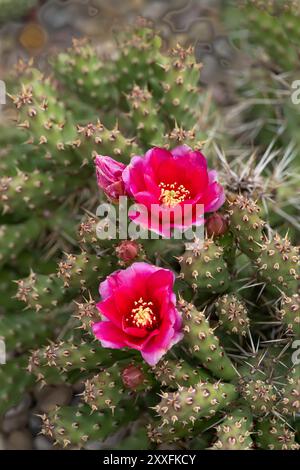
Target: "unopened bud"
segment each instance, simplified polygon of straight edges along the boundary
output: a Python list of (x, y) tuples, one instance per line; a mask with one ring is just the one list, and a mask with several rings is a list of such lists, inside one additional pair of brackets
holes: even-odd
[(136, 241), (132, 240), (125, 240), (120, 243), (116, 248), (116, 253), (119, 259), (124, 262), (126, 263), (130, 262), (134, 260), (138, 257), (140, 250), (140, 246)]
[(207, 233), (209, 237), (216, 236), (220, 236), (226, 233), (228, 229), (229, 223), (228, 225), (228, 221), (224, 215), (219, 213), (215, 213), (208, 218), (206, 222), (206, 227)]
[(132, 365), (130, 365), (124, 369), (121, 374), (122, 380), (125, 386), (126, 387), (133, 390), (143, 383), (145, 378), (144, 375), (142, 371), (139, 367)]

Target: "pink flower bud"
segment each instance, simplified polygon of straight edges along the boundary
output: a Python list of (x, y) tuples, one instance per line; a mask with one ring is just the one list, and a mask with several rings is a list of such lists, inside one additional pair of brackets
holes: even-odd
[(127, 263), (136, 259), (139, 254), (140, 248), (139, 244), (135, 241), (131, 240), (125, 240), (120, 243), (116, 248), (116, 252), (119, 259), (124, 262)]
[(124, 383), (125, 387), (129, 388), (134, 390), (135, 389), (140, 385), (142, 384), (145, 378), (143, 373), (142, 370), (138, 367), (133, 365), (129, 365), (128, 367), (123, 370), (121, 375), (123, 383)]
[(209, 237), (216, 236), (220, 236), (226, 233), (228, 229), (228, 222), (225, 216), (219, 213), (214, 213), (207, 219), (206, 226), (207, 233)]
[(114, 200), (118, 200), (120, 196), (125, 195), (125, 189), (124, 184), (122, 178), (122, 174), (126, 166), (122, 163), (118, 162), (111, 158), (107, 156), (97, 156), (95, 160), (97, 179), (98, 185), (110, 199)]

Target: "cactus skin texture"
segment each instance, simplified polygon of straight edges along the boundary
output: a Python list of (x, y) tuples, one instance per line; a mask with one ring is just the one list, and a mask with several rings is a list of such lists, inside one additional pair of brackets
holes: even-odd
[(163, 392), (161, 402), (155, 408), (162, 421), (162, 426), (169, 426), (177, 423), (181, 426), (188, 426), (190, 424), (194, 425), (199, 418), (208, 418), (215, 415), (221, 409), (228, 406), (237, 396), (236, 388), (233, 385), (220, 382), (211, 383), (207, 382), (199, 382), (198, 384), (188, 387), (179, 387), (177, 392)]
[(114, 104), (117, 99), (117, 93), (115, 93), (113, 69), (102, 62), (95, 53), (94, 49), (85, 38), (81, 39), (73, 39), (73, 46), (66, 52), (58, 54), (57, 58), (53, 62), (53, 66), (56, 73), (56, 76), (60, 78), (64, 85), (76, 93), (80, 97), (88, 101), (96, 107), (106, 108)]
[(258, 0), (241, 0), (239, 3), (240, 8), (229, 9), (227, 22), (232, 28), (241, 27), (248, 29), (248, 43), (250, 43), (250, 51), (254, 57), (256, 52), (261, 49), (263, 59), (268, 62), (279, 71), (291, 71), (296, 63), (299, 51), (299, 30), (298, 26), (300, 11), (298, 1), (289, 0), (280, 2), (275, 1), (261, 2)]
[(157, 114), (158, 110), (153, 99), (151, 92), (146, 88), (142, 88), (136, 85), (127, 96), (127, 100), (130, 111), (129, 115), (136, 127), (138, 137), (143, 144), (153, 143), (151, 144), (158, 146), (162, 144), (163, 136), (165, 133), (165, 129), (162, 122), (157, 122)]
[(285, 423), (280, 420), (274, 417), (268, 420), (259, 419), (256, 425), (256, 443), (257, 447), (269, 450), (300, 450), (300, 445), (295, 442), (295, 434)]
[(240, 250), (250, 258), (256, 271), (258, 279), (263, 281), (272, 286), (277, 290), (278, 294), (281, 292), (287, 296), (293, 295), (297, 291), (299, 279), (299, 247), (293, 246), (287, 236), (283, 238), (276, 233), (272, 239), (268, 239), (262, 230), (265, 225), (264, 221), (260, 219), (259, 215), (260, 209), (254, 201), (244, 196), (230, 196), (228, 214), (229, 212), (231, 223), (230, 228), (236, 238)]
[(249, 402), (251, 410), (256, 416), (265, 415), (273, 410), (278, 400), (275, 387), (271, 384), (269, 384), (264, 381), (259, 379), (246, 381), (242, 378), (240, 381), (240, 392), (243, 397)]
[(227, 356), (223, 348), (220, 344), (218, 339), (205, 316), (205, 313), (197, 311), (193, 305), (182, 302), (181, 307), (183, 313), (183, 317), (185, 337), (184, 339), (189, 349), (190, 353), (200, 361), (204, 367), (210, 371), (215, 376), (225, 380), (231, 380), (236, 377), (236, 373), (230, 360)]
[(281, 303), (281, 308), (279, 312), (279, 316), (281, 321), (286, 325), (289, 331), (293, 333), (296, 337), (300, 337), (300, 301), (299, 294), (295, 294), (290, 297), (284, 296)]
[(217, 426), (217, 439), (211, 448), (214, 450), (249, 450), (253, 448), (253, 442), (251, 436), (252, 426), (253, 426), (251, 413), (244, 407), (240, 407), (225, 415), (225, 417), (221, 424)]
[(0, 413), (2, 414), (8, 410), (11, 407), (17, 404), (22, 398), (25, 391), (33, 385), (34, 381), (34, 377), (30, 374), (26, 374), (26, 365), (27, 359), (25, 355), (20, 358), (12, 359), (0, 367)]
[(228, 287), (229, 279), (229, 275), (226, 262), (223, 257), (224, 251), (223, 247), (219, 246), (211, 239), (205, 239), (203, 248), (199, 249), (196, 248), (192, 251), (186, 252), (179, 260), (181, 267), (181, 278), (192, 286), (195, 291), (200, 290), (205, 290), (212, 293), (212, 294), (224, 292)]
[(89, 406), (81, 403), (79, 407), (64, 407), (56, 409), (48, 415), (42, 415), (43, 423), (42, 433), (47, 436), (53, 439), (55, 444), (65, 448), (71, 445), (81, 448), (86, 444), (89, 439), (101, 441), (118, 430), (120, 426), (124, 425), (129, 421), (138, 417), (139, 409), (132, 407), (130, 412), (120, 406), (116, 411), (114, 417), (109, 410), (105, 413), (97, 413), (91, 414), (91, 410)]
[(43, 322), (36, 322), (36, 312), (24, 312), (20, 319), (20, 315), (12, 313), (6, 316), (0, 317), (0, 339), (5, 340), (6, 351), (21, 351), (41, 345), (46, 341), (53, 337), (66, 320), (66, 315), (63, 309), (56, 311), (52, 311), (51, 314), (46, 317)]
[(169, 359), (160, 361), (158, 365), (153, 368), (153, 371), (157, 380), (162, 384), (160, 385), (170, 388), (175, 388), (179, 385), (183, 386), (187, 385), (194, 385), (201, 380), (206, 381), (212, 380), (212, 378), (203, 368), (197, 367), (193, 367), (183, 360), (175, 360)]
[(246, 336), (249, 326), (250, 322), (248, 316), (248, 312), (244, 302), (237, 296), (232, 294), (230, 295), (227, 294), (218, 299), (218, 300), (215, 304), (217, 314), (219, 318), (219, 324), (224, 328), (227, 333), (232, 334), (230, 333)]
[[(92, 412), (98, 412), (109, 408), (113, 414), (118, 405), (121, 400), (133, 398), (136, 393), (149, 390), (151, 389), (151, 383), (153, 380), (146, 368), (135, 364), (131, 361), (127, 361), (127, 363), (115, 363), (112, 367), (105, 369), (85, 382), (85, 390), (83, 393), (83, 401), (91, 407)], [(138, 382), (129, 387), (129, 383), (124, 378), (124, 371), (129, 371), (128, 367), (135, 368), (134, 377)]]
[(288, 416), (292, 416), (295, 418), (296, 414), (300, 412), (300, 381), (299, 370), (296, 368), (294, 368), (287, 377), (285, 386), (281, 390), (281, 394), (282, 398), (277, 407), (282, 414)]

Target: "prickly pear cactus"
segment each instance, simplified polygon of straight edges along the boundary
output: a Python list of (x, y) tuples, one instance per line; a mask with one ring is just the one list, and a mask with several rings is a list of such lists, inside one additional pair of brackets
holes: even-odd
[[(67, 385), (73, 389), (73, 399), (41, 411), (42, 434), (59, 448), (86, 448), (95, 441), (104, 446), (107, 439), (123, 429), (127, 437), (113, 447), (143, 449), (166, 448), (246, 450), (251, 449), (299, 449), (295, 430), (299, 424), (299, 367), (292, 362), (292, 344), (299, 336), (298, 290), (299, 280), (299, 250), (290, 240), (271, 229), (260, 195), (272, 190), (266, 173), (262, 172), (263, 192), (256, 180), (240, 180), (238, 175), (223, 172), (216, 147), (209, 145), (210, 137), (221, 125), (208, 92), (198, 88), (200, 68), (195, 62), (192, 49), (178, 46), (169, 53), (162, 50), (160, 37), (150, 29), (139, 27), (120, 37), (116, 56), (102, 60), (87, 41), (75, 41), (71, 49), (51, 59), (51, 79), (30, 68), (23, 73), (21, 87), (10, 95), (18, 114), (18, 131), (24, 135), (24, 157), (15, 152), (3, 156), (6, 170), (0, 181), (1, 232), (0, 237), (2, 271), (14, 287), (11, 301), (4, 299), (0, 321), (0, 338), (6, 342), (8, 363), (0, 367), (1, 415), (18, 403), (24, 393), (36, 387), (40, 390)], [(147, 200), (157, 198), (162, 208), (172, 208), (194, 199), (203, 201), (205, 220), (203, 242), (197, 238), (187, 245), (181, 240), (160, 237), (135, 240), (118, 238), (122, 227), (119, 222), (115, 234), (103, 237), (103, 231), (114, 228), (110, 219), (105, 224), (96, 210), (100, 202), (111, 202), (115, 208), (121, 195), (137, 203), (141, 195)], [(86, 100), (86, 119), (79, 118), (73, 102)], [(144, 220), (148, 233), (153, 233), (151, 224)]]

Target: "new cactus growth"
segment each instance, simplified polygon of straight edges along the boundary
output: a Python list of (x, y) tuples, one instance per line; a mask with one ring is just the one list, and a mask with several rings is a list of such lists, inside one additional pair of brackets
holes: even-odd
[(270, 419), (272, 420), (264, 420), (260, 419), (257, 424), (257, 432), (256, 443), (259, 448), (270, 450), (299, 450), (300, 446), (295, 440), (295, 433), (283, 422), (275, 418)]
[(211, 292), (211, 294), (220, 293), (226, 291), (229, 281), (229, 275), (226, 262), (223, 257), (224, 251), (223, 247), (219, 245), (211, 239), (205, 239), (203, 248), (196, 248), (191, 251), (187, 251), (179, 260), (181, 267), (181, 278), (190, 284), (194, 290), (201, 289)]
[(290, 297), (284, 296), (281, 303), (281, 308), (279, 312), (279, 318), (295, 336), (299, 337), (300, 333), (300, 305), (299, 294), (295, 294)]
[(221, 424), (217, 426), (217, 440), (213, 443), (212, 449), (217, 450), (249, 450), (253, 448), (253, 441), (251, 437), (252, 426), (253, 426), (251, 414), (247, 408), (240, 407), (227, 414)]
[(230, 360), (227, 356), (224, 350), (209, 323), (204, 313), (196, 310), (194, 306), (183, 302), (182, 306), (185, 338), (190, 353), (200, 361), (204, 367), (211, 371), (215, 376), (227, 380), (231, 380), (237, 375)]
[(246, 337), (250, 322), (246, 306), (242, 299), (237, 296), (227, 294), (218, 299), (218, 300), (215, 304), (217, 314), (219, 318), (219, 324), (224, 328), (226, 332), (241, 335)]

